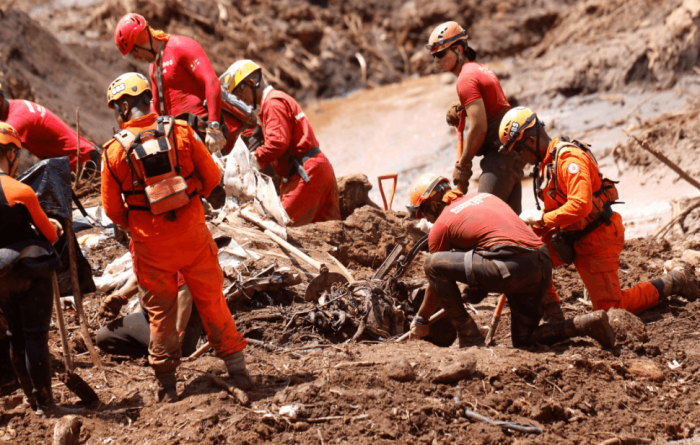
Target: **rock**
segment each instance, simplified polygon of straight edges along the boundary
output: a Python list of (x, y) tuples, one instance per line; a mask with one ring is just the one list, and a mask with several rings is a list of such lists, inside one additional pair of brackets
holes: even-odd
[(70, 415), (61, 418), (57, 421), (54, 428), (53, 445), (78, 445), (79, 441), (80, 433), (82, 423), (78, 416)]
[(639, 378), (645, 378), (652, 381), (658, 382), (662, 382), (665, 378), (663, 372), (655, 362), (648, 360), (640, 360), (632, 362), (628, 369), (629, 373)]
[(549, 423), (555, 421), (561, 421), (567, 419), (567, 413), (561, 405), (557, 402), (547, 402), (538, 407), (534, 408), (531, 417), (535, 420), (539, 422), (545, 423)]
[(399, 360), (388, 363), (385, 367), (385, 373), (386, 377), (395, 380), (402, 382), (413, 381), (417, 378), (410, 364), (405, 360)]
[(341, 218), (344, 220), (353, 213), (355, 209), (368, 205), (375, 208), (379, 209), (380, 207), (370, 199), (368, 193), (373, 187), (365, 174), (352, 174), (338, 178), (338, 188), (341, 214)]
[(626, 310), (622, 309), (612, 308), (607, 311), (609, 322), (615, 334), (616, 343), (620, 344), (626, 342), (630, 339), (634, 342), (639, 342), (644, 343), (648, 341), (645, 325), (640, 318)]
[(434, 383), (455, 383), (468, 377), (476, 371), (476, 359), (462, 359), (461, 361), (442, 367), (436, 375), (432, 379)]
[(700, 264), (700, 251), (696, 250), (688, 249), (683, 252), (681, 256), (681, 260), (686, 262), (690, 264), (691, 266), (696, 267)]

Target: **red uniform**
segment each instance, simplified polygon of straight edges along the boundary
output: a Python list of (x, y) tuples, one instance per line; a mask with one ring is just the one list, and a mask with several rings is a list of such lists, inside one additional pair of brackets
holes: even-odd
[[(26, 100), (9, 100), (10, 105), (6, 122), (18, 131), (22, 142), (22, 146), (38, 158), (43, 159), (67, 156), (70, 160), (71, 170), (75, 171), (77, 166), (77, 133), (73, 130), (54, 114), (42, 106)], [(92, 143), (81, 137), (80, 143), (81, 155), (81, 165), (90, 160), (90, 151), (95, 149)]]
[(429, 237), (429, 252), (433, 253), (455, 249), (462, 251), (467, 251), (475, 249), (490, 250), (496, 246), (513, 245), (534, 249), (542, 247), (543, 243), (523, 221), (511, 210), (509, 206), (496, 196), (485, 193), (477, 193), (464, 196), (454, 201), (444, 209), (432, 228)]
[[(164, 38), (164, 44), (162, 65), (163, 69), (162, 82), (164, 101), (165, 115), (179, 116), (184, 113), (191, 113), (201, 117), (207, 113), (203, 103), (206, 98), (207, 104), (209, 122), (220, 121), (221, 99), (220, 83), (209, 60), (201, 46), (195, 41), (187, 37), (160, 33), (157, 38)], [(152, 111), (160, 114), (160, 99), (157, 85), (156, 70), (159, 60), (149, 66), (153, 95)]]
[[(24, 206), (28, 211), (34, 225), (46, 238), (51, 244), (55, 243), (58, 237), (56, 230), (41, 207), (38, 199), (33, 189), (27, 185), (20, 182), (3, 173), (0, 173), (0, 205), (6, 205), (12, 208), (17, 205)], [(18, 241), (22, 239), (20, 234), (14, 234)], [(9, 224), (9, 221), (2, 221)]]
[[(500, 84), (495, 74), (486, 66), (473, 62), (469, 62), (464, 64), (457, 81), (457, 91), (461, 105), (466, 106), (479, 99), (483, 99), (488, 123), (501, 116), (510, 109), (510, 105), (507, 100)], [(466, 112), (462, 111), (460, 119), (460, 123), (457, 128), (458, 132), (458, 139), (462, 140), (466, 122)]]
[[(236, 329), (235, 323), (227, 306), (222, 292), (223, 274), (218, 262), (218, 249), (206, 225), (201, 201), (195, 197), (187, 205), (175, 210), (175, 221), (168, 220), (168, 213), (156, 215), (146, 210), (128, 210), (127, 204), (143, 206), (147, 203), (144, 195), (128, 196), (126, 204), (121, 190), (129, 191), (132, 187), (131, 171), (126, 163), (124, 151), (116, 140), (105, 143), (105, 165), (102, 174), (102, 196), (105, 212), (116, 224), (128, 225), (134, 244), (134, 258), (139, 285), (152, 293), (143, 303), (149, 314), (151, 330), (151, 342), (149, 346), (149, 363), (157, 372), (166, 372), (177, 368), (181, 352), (176, 328), (177, 318), (178, 271), (183, 275), (202, 319), (209, 341), (220, 357), (225, 357), (246, 348), (246, 340)], [(193, 172), (201, 184), (200, 193), (206, 197), (220, 181), (219, 168), (200, 139), (184, 121), (176, 121), (174, 129), (181, 175), (188, 178)], [(152, 114), (130, 121), (123, 127), (137, 134), (143, 130), (155, 128), (157, 115)], [(188, 194), (195, 190), (195, 179), (189, 178)]]
[[(659, 293), (656, 287), (650, 282), (642, 282), (629, 289), (621, 290), (618, 275), (619, 259), (624, 243), (624, 229), (621, 216), (614, 212), (611, 225), (602, 225), (576, 242), (574, 246), (577, 254), (574, 264), (589, 293), (594, 311), (601, 309), (607, 310), (612, 307), (625, 309), (633, 313), (638, 313), (658, 303)], [(578, 230), (583, 228), (581, 221), (588, 217), (593, 208), (593, 192), (600, 189), (602, 182), (596, 162), (591, 155), (579, 148), (568, 146), (560, 150), (556, 166), (558, 194), (553, 192), (556, 183), (551, 180), (543, 185), (540, 197), (544, 203), (544, 228), (536, 229), (548, 246), (555, 268), (563, 264), (552, 251), (550, 243), (555, 228)], [(540, 181), (545, 177), (546, 170), (554, 161), (553, 153), (560, 142), (560, 138), (553, 138), (539, 172)], [(546, 301), (551, 303), (561, 301), (552, 283), (549, 290)]]
[(281, 202), (292, 221), (292, 225), (299, 226), (315, 222), (340, 219), (339, 200), (336, 178), (330, 162), (322, 152), (312, 157), (303, 165), (310, 179), (307, 184), (296, 171), (290, 157), (300, 160), (309, 150), (316, 149), (319, 145), (308, 119), (296, 101), (287, 94), (268, 87), (263, 94), (260, 116), (264, 134), (265, 143), (256, 149), (256, 156), (261, 168), (271, 164), (275, 170), (283, 179), (281, 190)]

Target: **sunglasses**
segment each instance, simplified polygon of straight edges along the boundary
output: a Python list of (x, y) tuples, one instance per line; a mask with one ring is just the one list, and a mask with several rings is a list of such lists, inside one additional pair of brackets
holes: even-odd
[(446, 49), (432, 54), (434, 60), (442, 59), (447, 53), (450, 49), (448, 48)]

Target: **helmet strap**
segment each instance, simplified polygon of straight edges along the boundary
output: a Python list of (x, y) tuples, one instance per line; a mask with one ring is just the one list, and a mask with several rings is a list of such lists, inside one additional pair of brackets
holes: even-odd
[[(16, 164), (18, 163), (19, 159), (19, 150), (15, 148), (16, 149), (3, 150), (3, 153), (8, 162), (8, 170), (7, 174), (12, 177), (13, 170)], [(11, 152), (15, 153), (14, 159), (12, 162), (7, 154)]]

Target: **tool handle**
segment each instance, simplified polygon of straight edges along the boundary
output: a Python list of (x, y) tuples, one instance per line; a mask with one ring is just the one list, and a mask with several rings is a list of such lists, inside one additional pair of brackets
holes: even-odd
[(66, 330), (64, 315), (60, 298), (59, 287), (56, 274), (54, 273), (52, 277), (53, 292), (53, 296), (56, 313), (56, 319), (59, 329), (64, 359), (67, 372), (71, 374), (74, 370), (74, 364), (72, 358), (72, 353), (70, 343), (68, 342), (67, 329)]
[(494, 316), (500, 316), (503, 310), (506, 300), (506, 296), (505, 294), (501, 294), (498, 301), (496, 309), (494, 313)]
[[(440, 309), (439, 311), (432, 315), (428, 321), (428, 326), (432, 325), (432, 324), (440, 319), (445, 315), (445, 311), (444, 309)], [(410, 331), (409, 331), (397, 339), (396, 338), (396, 342), (401, 342), (407, 339), (408, 339), (409, 335), (410, 335)]]
[[(396, 190), (397, 183), (397, 179), (398, 175), (396, 174), (387, 174), (378, 176), (378, 182), (381, 196), (382, 196), (385, 211), (391, 209), (393, 202), (394, 195)], [(390, 198), (387, 206), (387, 201), (384, 193), (382, 184), (382, 180), (386, 179), (393, 179), (393, 183), (392, 188), (390, 194)]]

